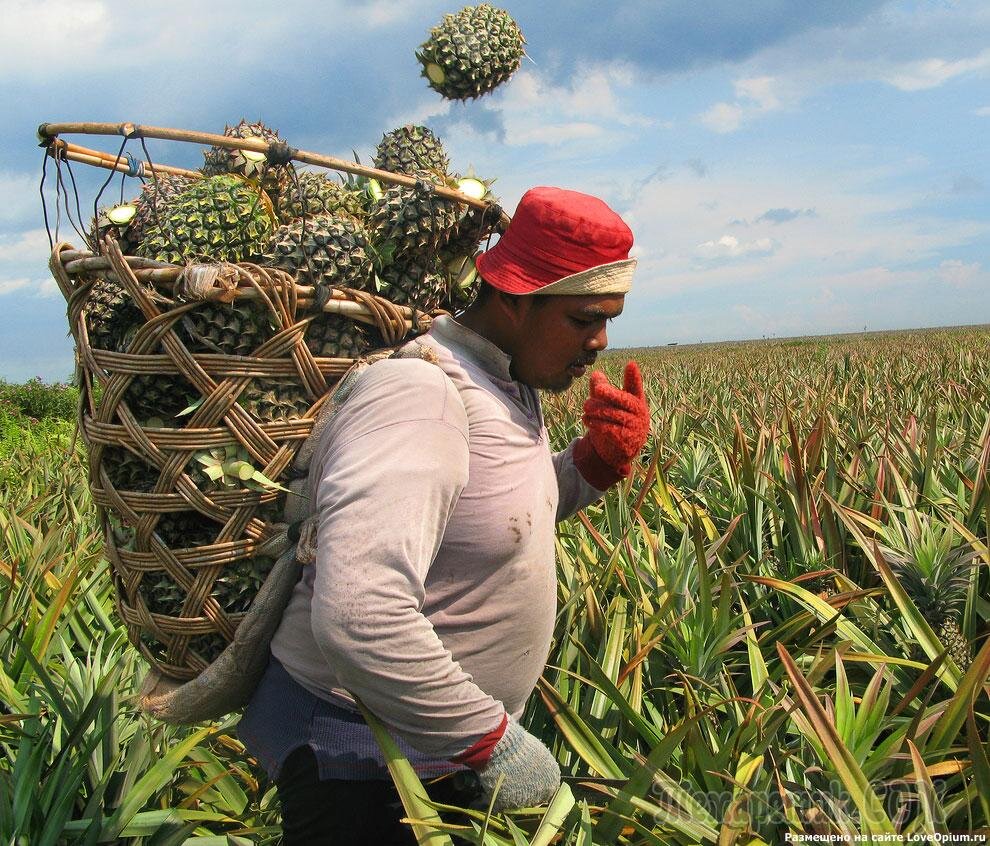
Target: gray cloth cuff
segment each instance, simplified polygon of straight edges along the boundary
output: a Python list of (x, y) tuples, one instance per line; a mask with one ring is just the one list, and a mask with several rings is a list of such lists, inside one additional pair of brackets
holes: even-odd
[(496, 811), (512, 808), (532, 807), (545, 804), (550, 801), (560, 784), (560, 769), (555, 759), (545, 745), (510, 717), (505, 732), (494, 748), (488, 766), (478, 775), (485, 792), (486, 801), (491, 797), (500, 775), (505, 775), (494, 806)]

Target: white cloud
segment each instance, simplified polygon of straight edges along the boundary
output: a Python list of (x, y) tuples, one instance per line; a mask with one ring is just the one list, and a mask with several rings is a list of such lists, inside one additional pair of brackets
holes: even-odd
[(15, 261), (30, 262), (41, 260), (46, 264), (51, 251), (46, 230), (42, 228), (37, 228), (6, 237), (0, 240), (0, 262), (11, 262)]
[(773, 77), (768, 76), (734, 80), (734, 86), (737, 98), (753, 101), (761, 111), (768, 111), (780, 108), (781, 103), (777, 89), (778, 81)]
[[(956, 0), (942, 4), (888, 3), (882, 16), (870, 15), (850, 26), (819, 28), (802, 32), (800, 37), (783, 40), (758, 53), (735, 68), (740, 78), (734, 83), (734, 98), (718, 104), (699, 116), (703, 123), (719, 133), (732, 132), (766, 111), (791, 107), (815, 94), (832, 87), (868, 81), (886, 83), (906, 92), (931, 89), (966, 76), (990, 74), (990, 50), (985, 46), (990, 36), (990, 8), (981, 0)], [(990, 105), (976, 110), (976, 115), (990, 116)]]
[(26, 277), (22, 277), (14, 279), (0, 279), (0, 296), (9, 294), (27, 287), (30, 283), (30, 279)]
[(742, 242), (736, 237), (732, 235), (724, 235), (717, 240), (709, 240), (698, 245), (698, 253), (705, 257), (737, 257), (756, 254), (767, 255), (773, 252), (774, 246), (773, 240), (769, 238), (760, 238), (750, 242)]
[(742, 123), (744, 111), (740, 105), (723, 102), (718, 102), (700, 116), (701, 122), (716, 132), (724, 134), (736, 131)]
[[(821, 168), (818, 172), (797, 161), (790, 166), (776, 161), (762, 169), (750, 166), (746, 171), (717, 169), (701, 182), (685, 171), (676, 171), (664, 182), (650, 183), (628, 194), (627, 210), (637, 242), (646, 245), (650, 252), (641, 258), (637, 285), (644, 296), (689, 292), (740, 291), (757, 292), (771, 280), (790, 280), (795, 289), (809, 296), (821, 286), (844, 291), (857, 287), (889, 287), (910, 277), (898, 267), (933, 267), (961, 246), (973, 245), (990, 236), (990, 220), (934, 218), (918, 208), (919, 197), (915, 191), (877, 190), (877, 173)], [(787, 223), (786, 234), (770, 220), (757, 220), (768, 208), (815, 209), (815, 216), (803, 215)], [(734, 219), (751, 221), (745, 229), (727, 229), (727, 222)], [(930, 283), (934, 271), (915, 271)], [(699, 233), (713, 233), (700, 239)]]
[(512, 143), (519, 145), (537, 143), (557, 146), (569, 141), (599, 137), (605, 133), (604, 128), (596, 124), (584, 122), (570, 122), (572, 123), (553, 124), (529, 126), (516, 126), (512, 136)]
[(445, 99), (441, 99), (432, 94), (431, 95), (414, 104), (410, 105), (406, 110), (390, 116), (384, 122), (387, 127), (399, 127), (409, 124), (418, 125), (427, 124), (430, 120), (450, 114), (451, 102)]
[(953, 61), (937, 58), (933, 58), (907, 63), (896, 69), (886, 77), (886, 81), (903, 91), (910, 92), (935, 88), (956, 77), (970, 73), (990, 70), (990, 48), (973, 57)]
[(40, 208), (41, 202), (38, 192), (39, 178), (37, 174), (23, 174), (0, 170), (0, 224), (11, 224), (37, 218)]
[(736, 303), (727, 312), (731, 317), (727, 331), (732, 332), (734, 337), (746, 337), (750, 338), (775, 336), (782, 337), (810, 334), (805, 315), (799, 315), (784, 309), (769, 307), (762, 308), (750, 304)]
[(985, 283), (990, 280), (990, 273), (983, 270), (979, 262), (967, 263), (960, 260), (944, 260), (939, 266), (937, 275), (939, 279), (954, 288), (965, 288), (980, 283)]
[[(416, 8), (416, 4), (403, 0), (376, 0), (365, 5), (368, 25), (373, 27), (390, 26), (408, 18), (415, 13), (419, 13), (422, 11)], [(424, 29), (424, 40), (427, 35)]]
[(60, 292), (52, 276), (38, 276), (39, 272), (45, 273), (51, 252), (46, 231), (42, 229), (35, 229), (8, 236), (0, 236), (0, 296), (16, 293), (45, 297), (50, 297)]
[(724, 134), (736, 131), (744, 122), (760, 115), (780, 109), (784, 106), (784, 98), (793, 96), (789, 90), (785, 93), (785, 87), (777, 77), (766, 75), (736, 79), (733, 83), (736, 98), (734, 102), (718, 102), (699, 116), (701, 122), (717, 133)]
[(13, 76), (41, 73), (48, 75), (56, 71), (72, 67), (76, 63), (102, 54), (102, 48), (113, 21), (106, 3), (91, 0), (0, 0), (0, 20), (4, 21), (0, 33), (0, 73)]
[(629, 130), (652, 125), (652, 121), (632, 109), (622, 96), (634, 81), (628, 66), (616, 64), (580, 68), (567, 85), (557, 85), (538, 72), (528, 69), (520, 70), (504, 87), (499, 104), (504, 125), (506, 143), (515, 146), (535, 143), (551, 145), (559, 145), (569, 141), (593, 139), (616, 139)]
[(47, 299), (60, 294), (58, 286), (53, 277), (41, 278), (30, 278), (26, 276), (6, 279), (0, 278), (0, 297), (19, 292), (23, 294), (33, 294), (34, 296)]
[(870, 291), (878, 291), (909, 282), (916, 282), (922, 279), (924, 274), (919, 271), (896, 271), (884, 265), (875, 265), (838, 273), (830, 273), (819, 277), (818, 281), (834, 295), (835, 288), (846, 291), (853, 289), (859, 294)]
[(984, 117), (990, 117), (990, 106), (986, 106), (974, 110), (973, 114), (977, 116)]

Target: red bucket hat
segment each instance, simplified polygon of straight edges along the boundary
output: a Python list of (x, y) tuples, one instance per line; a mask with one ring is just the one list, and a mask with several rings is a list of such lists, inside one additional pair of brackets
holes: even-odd
[(629, 257), (634, 235), (624, 221), (602, 200), (583, 193), (552, 187), (534, 187), (524, 194), (507, 229), (496, 245), (476, 258), (476, 266), (483, 279), (497, 289), (511, 294), (570, 294), (577, 295), (625, 293), (629, 290), (636, 259)]

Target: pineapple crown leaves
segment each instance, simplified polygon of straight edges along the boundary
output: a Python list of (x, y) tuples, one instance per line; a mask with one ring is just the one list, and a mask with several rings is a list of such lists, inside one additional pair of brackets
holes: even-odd
[[(379, 180), (366, 176), (349, 173), (341, 174), (342, 185), (347, 189), (355, 192), (363, 197), (366, 205), (376, 202), (383, 196), (384, 190)], [(352, 150), (355, 164), (362, 165), (360, 157), (356, 151)]]
[(958, 543), (958, 538), (952, 527), (945, 527), (940, 531), (919, 513), (919, 519), (905, 532), (902, 527), (893, 524), (886, 527), (884, 541), (879, 548), (902, 583), (904, 588), (923, 614), (941, 618), (955, 615), (966, 600), (971, 570), (977, 558), (977, 553), (970, 545)]
[(202, 471), (207, 478), (226, 487), (242, 487), (262, 492), (276, 490), (287, 493), (294, 492), (270, 479), (250, 463), (250, 456), (242, 446), (228, 445), (196, 453), (195, 459), (202, 467)]

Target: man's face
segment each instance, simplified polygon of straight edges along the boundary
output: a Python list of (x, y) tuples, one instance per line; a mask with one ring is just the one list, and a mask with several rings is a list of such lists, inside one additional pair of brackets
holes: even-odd
[(514, 378), (532, 387), (555, 392), (565, 391), (575, 379), (584, 375), (586, 369), (607, 346), (606, 323), (621, 313), (624, 303), (624, 295), (573, 296), (563, 295), (521, 297), (514, 349), (509, 352), (512, 357), (511, 371)]

